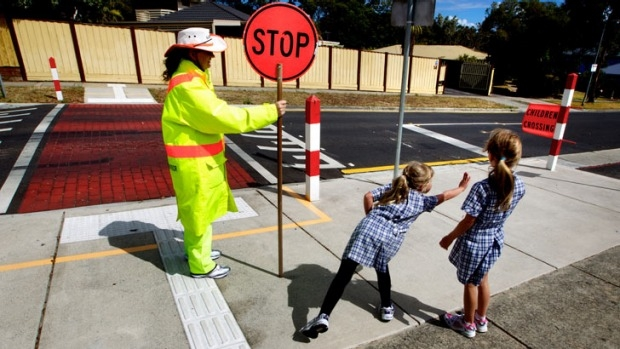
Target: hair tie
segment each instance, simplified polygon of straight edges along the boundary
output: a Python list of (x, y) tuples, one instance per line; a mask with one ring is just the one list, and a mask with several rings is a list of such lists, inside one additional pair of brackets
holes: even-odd
[(500, 161), (505, 161), (506, 160), (505, 156), (502, 156), (500, 159)]

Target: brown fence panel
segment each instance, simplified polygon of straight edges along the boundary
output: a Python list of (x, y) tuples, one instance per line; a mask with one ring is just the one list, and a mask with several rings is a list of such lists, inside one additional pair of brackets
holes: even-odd
[(332, 89), (357, 90), (357, 78), (358, 56), (358, 51), (356, 50), (339, 48), (333, 48), (332, 53)]
[(300, 79), (300, 88), (313, 89), (329, 89), (329, 47), (319, 47), (311, 67)]
[(411, 72), (410, 93), (427, 94), (436, 94), (437, 72), (438, 66), (437, 64), (438, 60), (434, 58), (413, 57), (411, 65)]
[(65, 23), (35, 21), (27, 20), (13, 20), (13, 22), (23, 61), (26, 74), (28, 80), (41, 81), (51, 81), (52, 77), (50, 67), (49, 58), (52, 57), (55, 59), (58, 74), (60, 79), (66, 81), (80, 81), (79, 71), (71, 36), (69, 24)]
[(385, 53), (363, 51), (361, 53), (361, 61), (360, 90), (367, 91), (383, 91), (384, 87)]
[(109, 82), (136, 83), (138, 82), (134, 55), (130, 30), (125, 28), (119, 28), (89, 25), (76, 25), (75, 28), (85, 76), (85, 80), (91, 82)]
[(447, 68), (447, 65), (445, 61), (441, 61), (439, 67), (439, 71), (437, 79), (437, 86), (436, 93), (439, 94), (444, 94), (445, 88), (445, 84)]
[(403, 55), (388, 54), (387, 57), (388, 61), (387, 63), (386, 92), (399, 92), (401, 89), (402, 78), (403, 62)]
[(174, 33), (170, 32), (165, 32), (146, 30), (135, 30), (136, 43), (138, 51), (142, 83), (153, 84), (163, 83), (162, 74), (165, 69), (164, 60), (164, 54), (170, 45), (174, 44), (176, 40)]
[[(68, 23), (21, 20), (12, 20), (23, 61), (26, 79), (36, 81), (52, 81), (48, 57), (55, 58), (60, 79), (66, 81), (141, 83), (162, 84), (161, 75), (164, 69), (163, 54), (175, 40), (174, 33), (145, 30), (132, 30), (128, 28), (78, 24), (72, 26)], [(403, 56), (333, 47), (319, 47), (312, 67), (298, 80), (283, 83), (284, 88), (328, 89), (400, 92)], [(277, 82), (263, 81), (246, 60), (242, 38), (226, 38), (228, 48), (224, 55), (217, 53), (211, 68), (212, 80), (215, 85), (246, 87), (275, 87)], [(410, 69), (409, 93), (437, 94), (437, 83), (443, 78), (438, 75), (437, 59), (413, 57)], [(1, 66), (20, 64), (15, 51), (10, 50), (13, 46), (8, 27), (5, 22), (0, 22)], [(79, 76), (82, 68), (83, 78)]]
[(18, 61), (11, 37), (5, 18), (0, 17), (0, 67), (19, 67)]
[(254, 71), (246, 59), (242, 40), (235, 38), (226, 38), (226, 40), (228, 47), (226, 51), (226, 66), (227, 86), (236, 86), (259, 87), (261, 86), (260, 76)]

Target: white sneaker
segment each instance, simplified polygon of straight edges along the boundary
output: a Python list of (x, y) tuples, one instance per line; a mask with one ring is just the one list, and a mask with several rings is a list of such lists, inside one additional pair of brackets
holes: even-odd
[(382, 321), (387, 322), (393, 320), (394, 316), (394, 308), (393, 304), (389, 307), (381, 307), (380, 310), (380, 317)]
[(210, 254), (210, 258), (213, 260), (215, 260), (221, 257), (222, 253), (220, 250), (218, 250), (212, 249), (212, 250)]
[(305, 336), (312, 339), (317, 338), (319, 333), (323, 333), (328, 331), (329, 325), (328, 320), (329, 316), (325, 314), (320, 314), (313, 319), (300, 329), (300, 332)]
[(225, 277), (229, 274), (231, 268), (225, 266), (223, 267), (218, 264), (217, 263), (215, 267), (211, 272), (204, 274), (197, 274), (191, 273), (191, 277), (196, 278), (208, 278), (217, 279)]

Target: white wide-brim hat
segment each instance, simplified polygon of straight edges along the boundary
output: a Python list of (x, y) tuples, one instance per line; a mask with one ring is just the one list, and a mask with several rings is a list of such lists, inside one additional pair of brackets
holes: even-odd
[(202, 50), (212, 52), (222, 52), (227, 49), (227, 45), (223, 38), (217, 35), (211, 35), (209, 29), (203, 28), (188, 28), (179, 32), (177, 36), (177, 43), (170, 46), (163, 56), (167, 57), (171, 51), (181, 48)]

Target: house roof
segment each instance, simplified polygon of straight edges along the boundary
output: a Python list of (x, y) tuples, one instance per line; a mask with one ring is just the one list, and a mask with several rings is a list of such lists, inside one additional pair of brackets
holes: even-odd
[[(150, 29), (164, 31), (179, 31), (191, 27), (198, 27), (211, 28), (212, 32), (216, 34), (216, 28), (225, 29), (224, 27), (239, 28), (235, 31), (241, 31), (250, 16), (229, 6), (206, 1), (162, 16), (145, 21), (121, 22), (105, 23), (109, 25), (120, 26), (129, 26), (141, 29)], [(168, 11), (161, 9), (137, 9), (136, 12), (141, 11), (148, 11), (147, 19), (152, 14), (164, 13)]]
[(246, 22), (250, 16), (244, 13), (226, 5), (209, 2), (205, 2), (200, 4), (185, 8), (173, 13), (151, 20), (150, 22), (210, 22), (214, 20), (229, 20)]
[[(459, 45), (423, 45), (417, 44), (413, 46), (413, 56), (432, 58), (438, 58), (448, 60), (458, 60), (461, 56), (465, 55), (483, 60), (487, 58), (488, 54), (483, 52), (478, 51)], [(393, 45), (375, 50), (372, 50), (376, 52), (385, 52), (395, 54), (402, 54), (402, 45)]]

